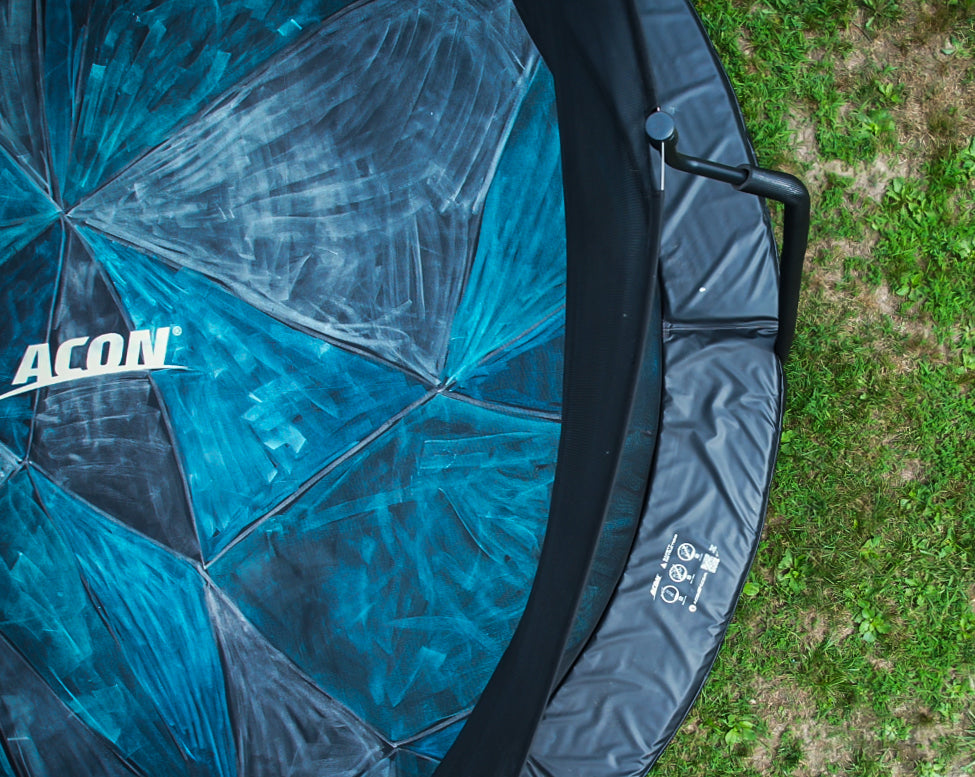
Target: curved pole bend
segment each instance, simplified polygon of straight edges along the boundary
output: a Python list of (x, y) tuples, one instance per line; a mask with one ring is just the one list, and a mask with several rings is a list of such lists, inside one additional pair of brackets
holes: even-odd
[(779, 329), (775, 344), (775, 352), (783, 364), (788, 359), (795, 333), (802, 271), (808, 240), (810, 221), (810, 198), (806, 186), (793, 175), (748, 164), (734, 167), (680, 153), (677, 149), (678, 134), (675, 121), (671, 115), (658, 109), (647, 118), (645, 128), (652, 146), (660, 151), (666, 164), (680, 171), (728, 183), (743, 192), (775, 200), (784, 203), (783, 237), (780, 259), (779, 297), (778, 302)]

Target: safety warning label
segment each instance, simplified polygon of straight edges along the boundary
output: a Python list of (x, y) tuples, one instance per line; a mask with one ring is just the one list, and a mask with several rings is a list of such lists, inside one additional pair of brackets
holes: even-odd
[(720, 556), (717, 546), (711, 544), (704, 548), (697, 543), (682, 538), (675, 532), (663, 553), (660, 564), (660, 572), (656, 574), (650, 588), (650, 598), (666, 605), (686, 607), (689, 612), (696, 612), (705, 590), (707, 580), (719, 570)]

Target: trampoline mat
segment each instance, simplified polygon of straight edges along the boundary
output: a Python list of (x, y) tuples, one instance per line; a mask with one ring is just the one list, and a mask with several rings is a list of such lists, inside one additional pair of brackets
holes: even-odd
[[(553, 512), (566, 386), (587, 382), (589, 396), (628, 396), (598, 535), (554, 674), (557, 687), (535, 733), (525, 775), (639, 775), (650, 766), (674, 732), (706, 676), (755, 550), (778, 438), (782, 380), (774, 355), (775, 252), (764, 208), (757, 200), (674, 175), (665, 202), (659, 269), (641, 254), (647, 290), (627, 387), (605, 373), (583, 378), (578, 355), (566, 382), (566, 338), (586, 323), (566, 321), (567, 265), (578, 207), (563, 183), (567, 78), (549, 70), (514, 4), (484, 0), (367, 1), (227, 0), (206, 7), (186, 1), (24, 2), (4, 8), (0, 39), (0, 433), (0, 774), (402, 776), (432, 775), (480, 698), (522, 619)], [(691, 116), (703, 97), (712, 107), (681, 135), (689, 150), (739, 163), (750, 155), (736, 106), (695, 16), (682, 0), (635, 4), (631, 18), (657, 102)], [(666, 582), (651, 570), (672, 557), (684, 559), (683, 577)]]

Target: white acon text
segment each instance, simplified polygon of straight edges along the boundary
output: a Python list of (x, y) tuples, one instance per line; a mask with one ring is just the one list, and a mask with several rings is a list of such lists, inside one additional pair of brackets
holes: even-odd
[(141, 371), (185, 368), (165, 363), (170, 334), (181, 335), (181, 327), (161, 327), (155, 330), (132, 330), (127, 337), (113, 332), (91, 337), (74, 337), (61, 342), (53, 353), (49, 343), (30, 344), (26, 349), (11, 383), (12, 389), (0, 395), (0, 400), (44, 387), (89, 377)]

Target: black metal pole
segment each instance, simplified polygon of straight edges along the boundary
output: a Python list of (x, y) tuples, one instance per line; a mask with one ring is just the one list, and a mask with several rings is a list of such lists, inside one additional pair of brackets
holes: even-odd
[(666, 164), (680, 171), (728, 183), (743, 192), (775, 200), (784, 203), (783, 236), (780, 259), (779, 297), (778, 302), (779, 328), (774, 351), (783, 363), (787, 360), (795, 335), (801, 279), (810, 225), (810, 200), (808, 190), (798, 178), (787, 173), (770, 170), (749, 164), (734, 167), (682, 154), (677, 149), (678, 134), (675, 121), (670, 114), (659, 110), (647, 117), (645, 128), (651, 143), (661, 154)]

